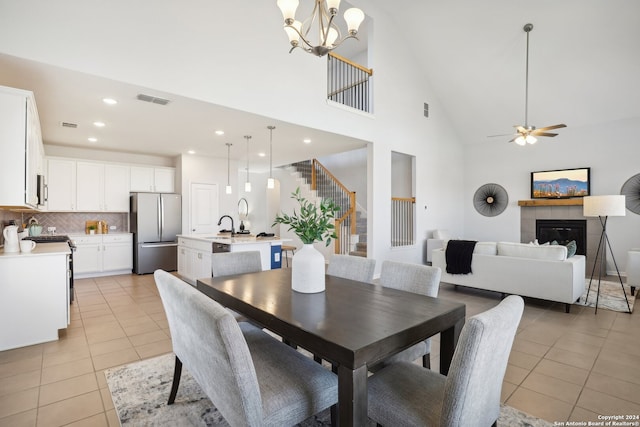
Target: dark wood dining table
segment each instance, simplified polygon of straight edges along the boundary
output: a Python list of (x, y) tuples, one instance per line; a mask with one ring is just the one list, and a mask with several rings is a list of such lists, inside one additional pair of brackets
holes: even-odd
[(197, 280), (197, 289), (227, 307), (245, 316), (285, 339), (332, 363), (338, 374), (338, 420), (340, 426), (361, 426), (367, 424), (367, 366), (440, 332), (440, 372), (446, 375), (465, 319), (465, 305), (454, 302), (327, 275), (325, 292), (311, 294), (299, 293), (291, 289), (291, 269), (276, 269), (262, 272)]

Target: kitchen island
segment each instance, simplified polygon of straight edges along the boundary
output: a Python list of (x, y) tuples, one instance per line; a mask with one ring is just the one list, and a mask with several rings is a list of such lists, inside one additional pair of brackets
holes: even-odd
[(211, 276), (211, 253), (219, 252), (260, 251), (263, 271), (281, 267), (281, 246), (283, 242), (291, 241), (291, 239), (284, 239), (277, 237), (258, 237), (251, 235), (220, 235), (195, 234), (191, 235), (178, 235), (178, 274), (185, 280), (195, 285), (197, 279)]
[(0, 351), (51, 341), (58, 339), (58, 330), (67, 328), (70, 320), (69, 305), (69, 284), (68, 257), (71, 252), (67, 243), (38, 244), (32, 252), (28, 253), (17, 252), (9, 253), (0, 252), (0, 322), (3, 326), (0, 330)]

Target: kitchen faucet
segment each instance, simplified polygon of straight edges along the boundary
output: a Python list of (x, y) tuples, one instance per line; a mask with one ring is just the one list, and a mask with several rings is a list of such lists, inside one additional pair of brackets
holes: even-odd
[(221, 216), (217, 225), (220, 226), (222, 222), (222, 220), (226, 217), (230, 219), (231, 223), (231, 234), (232, 236), (235, 235), (234, 222), (232, 217), (228, 215), (224, 215), (222, 216)]

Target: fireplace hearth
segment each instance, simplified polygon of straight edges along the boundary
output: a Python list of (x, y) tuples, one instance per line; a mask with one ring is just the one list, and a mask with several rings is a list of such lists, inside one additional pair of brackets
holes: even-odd
[(536, 219), (536, 237), (540, 244), (556, 241), (559, 245), (565, 245), (571, 241), (575, 241), (577, 247), (576, 254), (583, 255), (587, 255), (587, 225), (586, 220), (554, 219)]

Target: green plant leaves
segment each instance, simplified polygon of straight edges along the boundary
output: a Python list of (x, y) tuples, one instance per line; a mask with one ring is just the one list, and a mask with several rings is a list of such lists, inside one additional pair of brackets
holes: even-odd
[(319, 205), (314, 204), (302, 196), (299, 186), (291, 195), (291, 198), (297, 201), (300, 204), (299, 213), (294, 209), (293, 214), (289, 215), (283, 213), (276, 216), (273, 225), (279, 224), (288, 225), (289, 231), (293, 230), (296, 235), (301, 239), (304, 244), (311, 244), (317, 241), (325, 241), (326, 246), (330, 246), (331, 240), (337, 238), (334, 225), (335, 215), (340, 209), (330, 198), (323, 199)]

